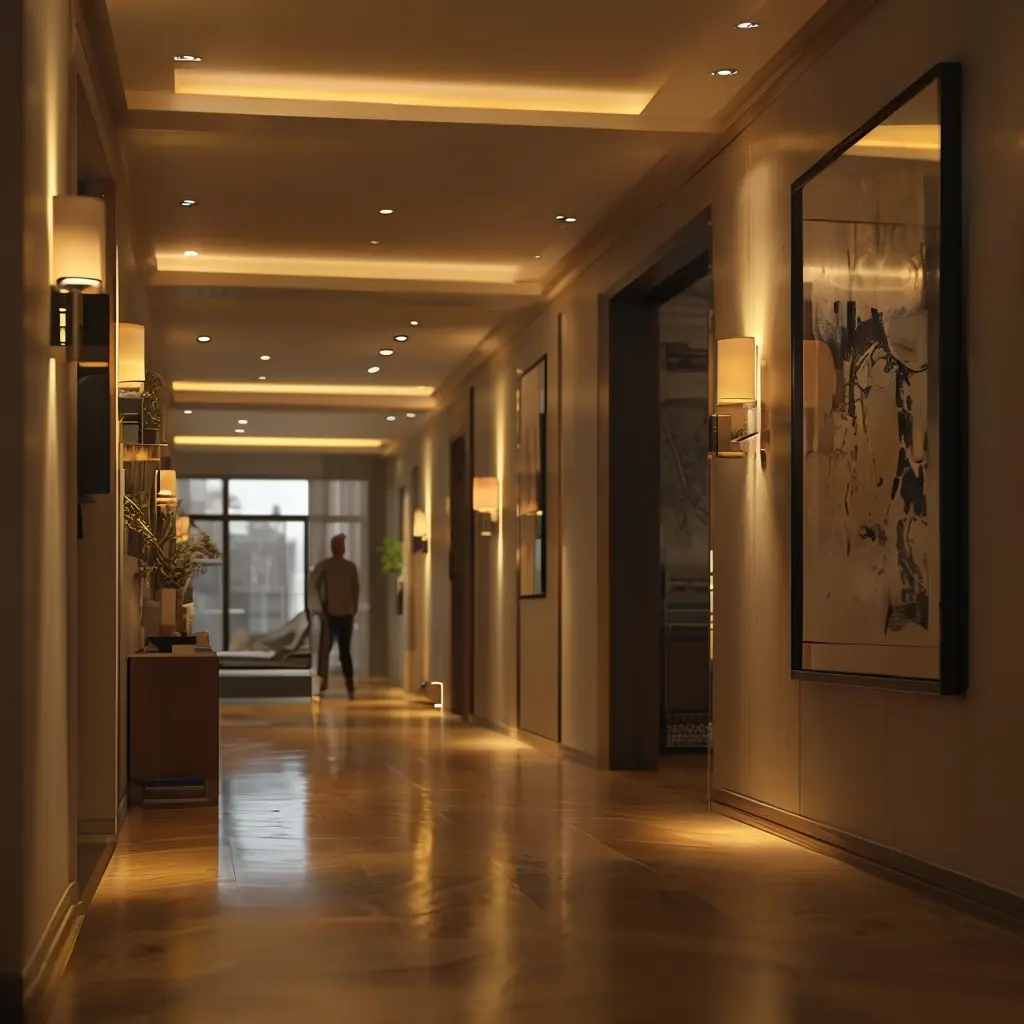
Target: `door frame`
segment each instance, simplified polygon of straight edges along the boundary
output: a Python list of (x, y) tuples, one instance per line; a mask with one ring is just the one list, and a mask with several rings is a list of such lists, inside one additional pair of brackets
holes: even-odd
[(599, 523), (599, 544), (604, 557), (599, 586), (599, 616), (604, 627), (600, 672), (607, 696), (600, 762), (612, 770), (656, 770), (661, 756), (661, 715), (663, 674), (660, 543), (658, 526), (660, 505), (659, 306), (709, 272), (712, 267), (711, 211), (707, 208), (678, 234), (669, 250), (632, 281), (605, 299), (606, 330), (602, 331), (598, 370), (602, 420), (601, 445), (605, 471), (602, 483), (602, 513)]
[[(456, 694), (465, 705), (457, 709), (462, 718), (471, 719), (475, 716), (476, 620), (476, 535), (472, 493), (474, 475), (474, 392), (471, 387), (469, 394), (469, 404), (466, 428), (448, 437), (448, 474), (450, 511), (449, 518), (449, 657), (452, 703), (454, 709)], [(468, 611), (463, 627), (464, 640), (468, 648), (461, 660), (466, 676), (461, 689), (456, 689), (456, 615), (461, 613), (456, 597), (452, 567), (455, 552), (454, 511), (457, 496), (454, 492), (452, 476), (452, 456), (455, 445), (459, 441), (463, 442), (466, 478), (464, 492), (461, 498), (465, 505), (468, 534), (466, 541), (467, 565), (463, 568), (464, 584), (468, 589), (465, 600)]]

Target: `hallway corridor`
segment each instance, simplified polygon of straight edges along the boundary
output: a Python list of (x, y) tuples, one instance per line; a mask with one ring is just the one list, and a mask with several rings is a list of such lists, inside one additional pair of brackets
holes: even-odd
[(400, 700), (372, 699), (354, 703), (327, 699), (318, 713), (303, 703), (224, 706), (222, 808), (133, 813), (93, 904), (58, 995), (53, 1020), (70, 1024), (276, 1022), (617, 1024), (678, 1020), (704, 1024), (852, 1024), (862, 1022), (1020, 1021), (1024, 1002), (1024, 940), (882, 880), (706, 811), (703, 772), (684, 761), (652, 778), (598, 773)]

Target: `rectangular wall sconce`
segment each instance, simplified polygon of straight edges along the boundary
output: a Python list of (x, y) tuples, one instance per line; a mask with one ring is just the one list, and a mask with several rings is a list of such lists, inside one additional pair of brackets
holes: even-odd
[[(52, 197), (52, 240), (51, 279), (53, 289), (51, 304), (51, 346), (66, 350), (74, 360), (79, 360), (87, 311), (83, 309), (83, 295), (102, 293), (105, 279), (106, 205), (102, 198), (75, 195)], [(101, 321), (105, 307), (96, 311), (95, 321)]]
[(145, 329), (142, 325), (130, 323), (119, 323), (117, 335), (117, 380), (118, 390), (123, 393), (141, 394), (145, 385)]
[(760, 430), (758, 402), (758, 357), (756, 341), (753, 337), (719, 338), (716, 343), (715, 382), (715, 414), (712, 421), (712, 452), (718, 457), (743, 457), (744, 453), (739, 446), (744, 441), (758, 434)]
[(412, 531), (413, 553), (425, 553), (429, 550), (427, 518), (424, 510), (420, 509), (416, 509), (413, 514)]
[(177, 507), (176, 471), (172, 469), (161, 469), (157, 471), (156, 479), (157, 493), (156, 502), (158, 506), (171, 507)]
[(102, 198), (75, 195), (54, 197), (52, 201), (53, 231), (52, 260), (52, 282), (61, 291), (103, 291), (105, 276), (106, 248), (106, 203)]
[(473, 509), (480, 521), (480, 536), (492, 536), (496, 531), (499, 523), (500, 495), (499, 480), (495, 477), (473, 477)]

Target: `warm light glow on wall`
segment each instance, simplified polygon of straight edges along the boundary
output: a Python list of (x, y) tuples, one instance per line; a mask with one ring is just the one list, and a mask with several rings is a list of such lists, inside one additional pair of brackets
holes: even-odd
[(271, 396), (278, 395), (353, 397), (428, 398), (434, 395), (434, 388), (429, 386), (378, 385), (344, 385), (288, 383), (213, 381), (176, 380), (171, 383), (172, 391), (178, 393), (199, 394), (239, 394)]
[(716, 379), (717, 385), (717, 404), (722, 405), (752, 403), (756, 401), (756, 346), (755, 339), (751, 337), (719, 339), (717, 345)]
[(219, 275), (327, 279), (406, 281), (466, 284), (510, 285), (519, 283), (522, 265), (501, 263), (373, 259), (338, 257), (278, 255), (259, 255), (248, 253), (204, 253), (199, 257), (186, 257), (180, 252), (163, 252), (155, 255), (158, 272), (179, 272), (194, 275)]
[(383, 440), (375, 438), (303, 437), (240, 435), (179, 435), (174, 437), (173, 442), (176, 446), (193, 447), (214, 447), (336, 450), (378, 450), (384, 445)]
[(76, 196), (55, 196), (52, 201), (53, 228), (52, 283), (59, 287), (78, 288), (99, 291), (103, 289), (105, 278), (106, 204), (100, 197)]
[(175, 69), (175, 92), (181, 95), (192, 95), (292, 101), (346, 103), (440, 108), (629, 115), (640, 115), (655, 96), (651, 90), (619, 90), (553, 85), (533, 85), (295, 74), (222, 71), (207, 67)]
[(130, 323), (119, 323), (117, 338), (117, 382), (120, 390), (133, 390), (141, 392), (144, 388), (145, 376), (145, 329), (142, 325)]

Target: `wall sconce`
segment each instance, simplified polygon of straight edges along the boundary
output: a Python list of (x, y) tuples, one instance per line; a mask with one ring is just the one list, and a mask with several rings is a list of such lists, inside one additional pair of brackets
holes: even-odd
[(123, 393), (141, 394), (145, 384), (145, 329), (142, 325), (130, 323), (118, 323), (117, 375), (118, 390)]
[[(52, 199), (53, 234), (51, 278), (53, 286), (51, 301), (51, 346), (69, 350), (77, 360), (85, 317), (83, 313), (83, 294), (102, 292), (105, 272), (106, 207), (103, 199), (85, 196), (59, 196)], [(104, 307), (93, 318), (102, 323)]]
[(175, 522), (175, 538), (177, 543), (185, 544), (190, 540), (190, 516), (177, 516)]
[(492, 536), (497, 530), (499, 521), (500, 495), (499, 480), (495, 477), (473, 477), (473, 509), (479, 518), (480, 536)]
[(157, 492), (156, 505), (166, 507), (177, 507), (176, 471), (172, 469), (161, 469), (157, 471), (156, 480)]
[(102, 291), (105, 277), (106, 219), (106, 204), (102, 198), (75, 195), (54, 197), (52, 201), (53, 237), (52, 281), (62, 291)]
[(425, 511), (421, 509), (416, 509), (413, 514), (412, 533), (413, 553), (427, 553), (429, 549), (427, 519)]
[(712, 420), (712, 453), (718, 457), (744, 457), (739, 445), (760, 432), (758, 400), (758, 369), (756, 340), (752, 337), (718, 339), (716, 346), (716, 410)]

